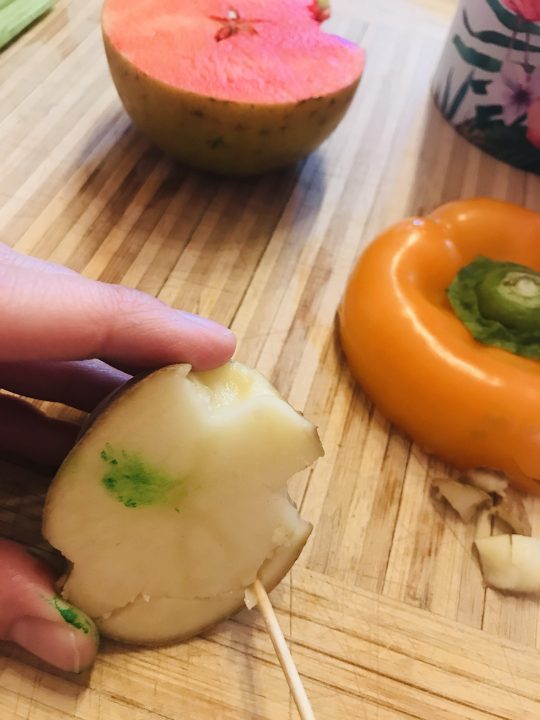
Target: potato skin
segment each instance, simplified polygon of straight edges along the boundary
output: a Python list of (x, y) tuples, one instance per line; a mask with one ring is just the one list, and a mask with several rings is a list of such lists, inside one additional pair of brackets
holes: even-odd
[(143, 73), (118, 52), (102, 27), (105, 51), (113, 81), (126, 111), (136, 125), (149, 139), (166, 153), (191, 167), (225, 175), (255, 175), (293, 164), (310, 153), (324, 141), (342, 120), (355, 94), (360, 78), (336, 93), (295, 102), (264, 105), (221, 100), (196, 94), (169, 86)]

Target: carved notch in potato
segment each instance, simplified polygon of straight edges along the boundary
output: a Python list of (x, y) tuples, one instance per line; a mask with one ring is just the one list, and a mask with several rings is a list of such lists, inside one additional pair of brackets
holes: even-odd
[(100, 412), (60, 468), (48, 493), (44, 515), (44, 537), (72, 563), (63, 587), (63, 596), (90, 615), (104, 634), (130, 643), (154, 643), (185, 639), (237, 611), (243, 604), (245, 590), (259, 577), (268, 590), (278, 584), (299, 556), (312, 527), (299, 516), (287, 493), (287, 478), (312, 464), (323, 452), (315, 426), (290, 407), (260, 374), (234, 361), (214, 371), (196, 373), (187, 365), (168, 366), (130, 383)]

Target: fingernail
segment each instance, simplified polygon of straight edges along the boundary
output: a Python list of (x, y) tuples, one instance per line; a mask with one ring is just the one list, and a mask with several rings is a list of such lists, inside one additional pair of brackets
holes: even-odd
[(228, 328), (208, 318), (184, 311), (178, 311), (183, 318), (199, 326), (209, 330), (215, 333), (219, 333), (226, 336), (234, 336), (234, 333)]
[(61, 597), (56, 595), (51, 598), (51, 603), (65, 622), (73, 626), (73, 628), (82, 631), (85, 635), (96, 636), (97, 632), (95, 625), (88, 615), (79, 610)]
[(97, 647), (95, 636), (86, 635), (74, 626), (60, 622), (55, 622), (37, 617), (26, 616), (16, 621), (10, 629), (7, 638), (46, 662), (62, 670), (78, 673), (90, 666), (95, 658)]

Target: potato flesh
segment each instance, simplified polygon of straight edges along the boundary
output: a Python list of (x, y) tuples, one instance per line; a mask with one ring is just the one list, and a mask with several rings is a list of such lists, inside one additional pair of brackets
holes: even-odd
[[(216, 371), (188, 374), (189, 366), (173, 366), (157, 371), (129, 389), (97, 419), (62, 466), (48, 495), (43, 533), (74, 565), (64, 587), (64, 596), (99, 621), (105, 631), (131, 604), (139, 602), (152, 628), (145, 642), (192, 634), (228, 612), (233, 596), (243, 598), (243, 589), (253, 581), (262, 565), (284, 544), (284, 559), (294, 554), (287, 543), (306, 538), (310, 528), (299, 516), (287, 495), (286, 479), (313, 462), (322, 453), (315, 427), (293, 410), (259, 374), (237, 363), (229, 363)], [(124, 466), (152, 482), (133, 488), (121, 478)], [(185, 608), (175, 627), (173, 614), (158, 609), (158, 597)], [(141, 628), (120, 627), (110, 633), (139, 642)], [(104, 484), (108, 472), (116, 484), (113, 491)], [(194, 610), (206, 599), (209, 610), (199, 614)]]
[(540, 592), (540, 539), (513, 534), (493, 536), (476, 540), (475, 543), (479, 554), (484, 580), (490, 586), (497, 589), (520, 593)]
[[(130, 641), (145, 644), (151, 644), (170, 637), (167, 628), (174, 628), (174, 639), (179, 640), (186, 639), (214, 624), (216, 621), (227, 617), (244, 605), (245, 589), (237, 589), (225, 594), (207, 598), (184, 598), (139, 596), (127, 606), (101, 619), (99, 624), (102, 632), (113, 638), (124, 639), (128, 637)], [(279, 583), (285, 573), (294, 563), (308, 538), (312, 528), (310, 524), (297, 520), (294, 527), (276, 550), (274, 555), (263, 564), (257, 573), (264, 584), (269, 590)], [(152, 612), (147, 612), (151, 603)]]

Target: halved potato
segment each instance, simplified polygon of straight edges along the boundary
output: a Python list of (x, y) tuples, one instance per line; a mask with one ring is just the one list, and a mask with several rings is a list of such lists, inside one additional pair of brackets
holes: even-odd
[(63, 586), (63, 596), (89, 614), (105, 634), (128, 642), (153, 643), (190, 637), (241, 607), (245, 590), (259, 576), (269, 589), (278, 583), (296, 560), (312, 528), (302, 520), (287, 494), (287, 479), (323, 454), (316, 428), (288, 405), (259, 373), (233, 361), (214, 371), (194, 373), (187, 364), (165, 367), (130, 385), (102, 410), (61, 467), (49, 491), (44, 514), (44, 536), (73, 564)]

